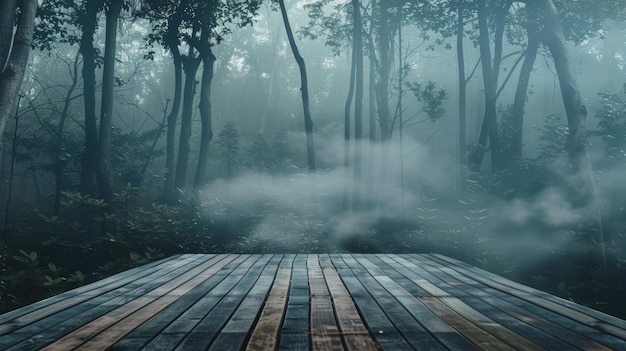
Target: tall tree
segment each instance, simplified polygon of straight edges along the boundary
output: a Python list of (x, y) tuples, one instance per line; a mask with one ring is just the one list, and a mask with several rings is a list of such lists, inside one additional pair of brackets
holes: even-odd
[(106, 13), (106, 24), (105, 49), (103, 65), (102, 92), (99, 134), (98, 152), (97, 156), (96, 171), (100, 194), (106, 205), (105, 209), (110, 212), (113, 205), (113, 197), (114, 191), (111, 176), (111, 148), (112, 122), (114, 99), (114, 81), (117, 41), (117, 32), (118, 22), (123, 4), (123, 0), (111, 0)]
[(303, 106), (305, 130), (306, 134), (308, 167), (310, 171), (316, 171), (315, 151), (313, 129), (313, 123), (310, 111), (308, 85), (308, 80), (304, 58), (300, 54), (292, 32), (284, 1), (285, 0), (278, 0), (283, 20), (292, 52), (300, 70), (301, 86), (301, 91)]
[(7, 122), (11, 115), (25, 72), (34, 31), (34, 21), (38, 5), (38, 0), (21, 0), (19, 8), (19, 16), (16, 25), (15, 18), (18, 8), (16, 0), (3, 0), (0, 4), (0, 142)]
[(103, 0), (86, 0), (85, 4), (84, 15), (79, 17), (81, 20), (82, 34), (80, 40), (80, 52), (83, 58), (82, 75), (84, 92), (83, 93), (85, 128), (85, 145), (83, 155), (81, 162), (80, 191), (83, 196), (96, 194), (96, 188), (95, 177), (98, 147), (98, 136), (96, 112), (96, 50), (93, 43), (98, 21), (98, 14), (104, 2)]

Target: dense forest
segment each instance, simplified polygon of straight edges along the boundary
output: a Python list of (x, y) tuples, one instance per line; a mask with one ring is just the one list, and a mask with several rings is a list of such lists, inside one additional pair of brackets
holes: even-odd
[(439, 252), (556, 295), (626, 318), (626, 181), (626, 0), (58, 0), (1, 0), (0, 5), (0, 201), (1, 208), (0, 313), (147, 262), (180, 253)]

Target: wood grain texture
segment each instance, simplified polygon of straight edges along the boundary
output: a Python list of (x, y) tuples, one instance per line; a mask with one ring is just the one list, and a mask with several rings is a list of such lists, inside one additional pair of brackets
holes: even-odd
[(428, 254), (290, 254), (266, 255), (221, 254), (217, 255), (179, 255), (127, 271), (5, 314), (0, 316), (0, 350), (224, 350), (403, 350), (626, 350), (626, 321), (608, 315), (509, 280), (448, 257)]

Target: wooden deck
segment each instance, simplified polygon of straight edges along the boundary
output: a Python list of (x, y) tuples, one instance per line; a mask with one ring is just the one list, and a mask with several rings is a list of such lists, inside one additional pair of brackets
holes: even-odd
[(626, 350), (626, 321), (581, 306), (508, 280), (447, 257), (436, 255), (231, 255), (183, 255), (173, 257), (127, 271), (0, 316), (0, 349), (7, 350), (136, 350), (360, 350)]

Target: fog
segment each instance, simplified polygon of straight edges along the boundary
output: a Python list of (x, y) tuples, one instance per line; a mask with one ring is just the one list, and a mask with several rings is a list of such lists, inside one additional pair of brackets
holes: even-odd
[[(104, 93), (105, 12), (100, 11), (92, 43), (95, 51), (95, 105), (90, 106), (88, 82), (84, 80), (85, 58), (80, 51), (82, 26), (72, 8), (53, 8), (50, 17), (40, 17), (19, 99), (15, 101), (1, 144), (0, 203), (5, 204), (3, 232), (6, 257), (19, 256), (21, 250), (39, 252), (38, 268), (50, 263), (68, 268), (63, 273), (41, 268), (39, 276), (63, 277), (78, 270), (99, 274), (182, 252), (429, 252), (442, 253), (568, 298), (598, 303), (588, 296), (590, 282), (601, 272), (607, 285), (598, 297), (626, 315), (626, 306), (611, 300), (623, 280), (626, 257), (626, 118), (624, 15), (616, 2), (605, 2), (600, 12), (586, 13), (574, 2), (556, 3), (566, 41), (566, 63), (541, 42), (524, 92), (520, 85), (533, 30), (545, 30), (521, 2), (511, 2), (499, 37), (495, 12), (488, 15), (489, 33), (480, 33), (475, 9), (462, 10), (466, 20), (461, 39), (466, 77), (459, 79), (457, 5), (444, 1), (422, 7), (408, 1), (403, 7), (386, 9), (392, 18), (383, 23), (378, 6), (398, 6), (385, 2), (362, 1), (362, 68), (362, 97), (352, 93), (347, 124), (345, 110), (350, 89), (355, 27), (349, 2), (285, 1), (297, 48), (306, 66), (309, 101), (303, 102), (303, 82), (277, 3), (248, 1), (234, 2), (241, 8), (212, 17), (201, 7), (183, 10), (176, 1), (154, 8), (148, 0), (125, 10), (119, 20), (114, 69), (111, 140), (104, 142), (99, 127), (107, 104)], [(316, 168), (311, 165), (303, 106), (310, 106)], [(185, 16), (174, 30), (175, 43), (166, 43), (167, 17)], [(482, 60), (489, 60), (496, 98), (492, 107)], [(181, 57), (181, 101), (176, 111), (176, 57)], [(560, 84), (577, 88), (578, 98), (563, 99)], [(481, 57), (481, 38), (491, 46), (490, 58)], [(103, 150), (110, 153), (108, 170), (101, 166)], [(579, 122), (586, 129), (570, 134), (570, 128)], [(11, 262), (9, 272), (20, 272), (20, 262)], [(459, 88), (465, 84), (465, 109)], [(93, 141), (99, 148), (94, 154), (88, 150)], [(570, 109), (566, 110), (564, 101), (579, 104)], [(357, 104), (363, 109), (359, 120), (356, 114)]]

